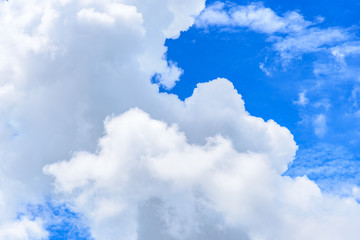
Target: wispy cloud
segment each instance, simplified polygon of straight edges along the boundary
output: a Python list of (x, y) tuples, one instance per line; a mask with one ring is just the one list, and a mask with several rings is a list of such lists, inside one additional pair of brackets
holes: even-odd
[(356, 189), (360, 182), (359, 167), (357, 157), (345, 148), (337, 145), (320, 143), (322, 144), (316, 144), (311, 148), (300, 149), (297, 154), (296, 158), (289, 169), (289, 170), (285, 173), (294, 177), (306, 175), (311, 179), (315, 180), (323, 190), (329, 194), (337, 194), (341, 196), (351, 197), (355, 194), (352, 189)]
[(306, 91), (303, 91), (299, 93), (298, 96), (298, 100), (294, 101), (294, 103), (298, 105), (303, 106), (307, 105), (309, 103), (309, 99), (306, 96)]
[(242, 6), (233, 4), (226, 4), (221, 2), (217, 2), (207, 7), (200, 15), (195, 22), (195, 26), (204, 28), (214, 26), (245, 27), (250, 29), (256, 31), (268, 34), (298, 32), (313, 24), (311, 21), (305, 21), (301, 15), (294, 11), (286, 13), (284, 16), (279, 16), (269, 8), (264, 7), (262, 3), (253, 3), (249, 5)]
[(324, 114), (320, 114), (316, 116), (315, 117), (313, 120), (314, 131), (317, 136), (321, 138), (324, 137), (327, 131), (327, 123), (326, 116)]
[(336, 46), (330, 49), (331, 54), (335, 56), (339, 61), (344, 61), (344, 59), (348, 56), (359, 55), (360, 53), (360, 42), (358, 41), (350, 41), (352, 42), (347, 42), (343, 44)]

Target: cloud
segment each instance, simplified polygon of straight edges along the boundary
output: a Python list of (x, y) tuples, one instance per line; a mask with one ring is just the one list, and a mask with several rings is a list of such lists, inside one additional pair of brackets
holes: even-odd
[(293, 102), (298, 105), (303, 106), (307, 105), (309, 103), (309, 99), (306, 96), (306, 91), (303, 91), (299, 93), (298, 96), (298, 100), (296, 101)]
[(17, 221), (3, 225), (0, 228), (0, 239), (17, 240), (26, 240), (39, 239), (43, 240), (48, 238), (48, 234), (46, 230), (44, 229), (42, 221), (39, 219), (31, 220), (25, 217)]
[[(200, 224), (203, 218), (211, 224), (221, 224), (231, 229), (225, 233), (240, 231), (241, 235), (247, 235), (238, 229), (233, 229), (222, 221), (215, 221), (217, 209), (208, 210), (206, 205), (198, 204), (191, 191), (206, 181), (217, 168), (231, 169), (232, 163), (227, 160), (236, 162), (233, 155), (245, 164), (247, 158), (254, 159), (253, 168), (271, 166), (272, 172), (280, 174), (286, 170), (288, 162), (292, 160), (296, 150), (296, 146), (288, 130), (271, 121), (265, 122), (262, 119), (250, 116), (245, 110), (241, 97), (234, 89), (231, 83), (224, 79), (218, 79), (208, 83), (199, 84), (192, 97), (186, 99), (182, 107), (162, 115), (161, 119), (176, 117), (176, 125), (169, 125), (164, 122), (151, 119), (149, 115), (138, 109), (132, 110), (118, 117), (109, 118), (105, 123), (106, 136), (100, 140), (97, 153), (79, 152), (68, 162), (59, 162), (44, 168), (45, 173), (56, 176), (56, 187), (58, 194), (74, 204), (74, 210), (85, 215), (95, 237), (102, 239), (112, 239), (119, 224), (123, 227), (123, 239), (133, 239), (137, 234), (135, 229), (147, 227), (139, 223), (137, 208), (149, 204), (151, 208), (143, 211), (152, 211), (152, 201), (159, 202), (164, 215), (158, 220), (167, 230), (165, 235), (178, 239), (182, 236), (200, 236), (206, 230), (194, 228), (193, 223)], [(220, 234), (224, 230), (218, 229), (216, 234)], [(219, 182), (224, 177), (220, 173)], [(242, 171), (232, 173), (241, 175)], [(250, 174), (253, 179), (257, 176)], [(103, 191), (105, 195), (98, 194)], [(202, 214), (197, 214), (198, 209)]]
[(224, 8), (225, 4), (221, 2), (215, 2), (215, 3), (211, 5), (206, 7), (206, 8), (197, 18), (195, 24), (198, 27), (205, 27), (213, 25), (222, 26), (224, 26), (232, 24), (232, 20), (231, 17)]
[[(279, 171), (276, 158), (265, 152), (245, 149), (238, 151), (229, 139), (218, 135), (208, 138), (203, 145), (189, 144), (186, 134), (178, 125), (169, 125), (162, 121), (152, 119), (149, 115), (138, 109), (133, 109), (117, 117), (108, 118), (105, 123), (105, 135), (99, 141), (98, 149), (95, 153), (85, 152), (78, 152), (69, 160), (49, 165), (44, 168), (45, 173), (54, 176), (57, 191), (74, 204), (74, 209), (84, 214), (93, 232), (94, 237), (100, 239), (112, 239), (121, 225), (123, 239), (152, 239), (138, 234), (137, 229), (142, 229), (144, 222), (138, 218), (144, 214), (138, 211), (150, 211), (155, 207), (157, 214), (144, 215), (149, 218), (145, 225), (155, 222), (161, 225), (162, 233), (170, 239), (196, 239), (199, 232), (205, 231), (202, 221), (217, 217), (217, 221), (213, 228), (222, 231), (218, 227), (238, 230), (241, 239), (338, 239), (345, 234), (347, 239), (357, 239), (358, 233), (357, 224), (351, 224), (359, 219), (360, 208), (355, 200), (345, 199), (322, 195), (318, 187), (306, 177), (289, 178), (282, 175), (283, 171)], [(285, 130), (278, 126), (272, 130), (279, 133)], [(212, 88), (211, 83), (207, 86), (199, 86), (200, 90)], [(271, 123), (262, 122), (265, 128), (272, 128)], [(287, 140), (295, 144), (289, 134)], [(287, 163), (291, 162), (293, 158), (287, 157)], [(251, 120), (248, 125), (244, 124), (244, 128), (251, 126)], [(244, 135), (245, 140), (250, 135)], [(264, 140), (265, 145), (270, 144)]]
[[(164, 44), (166, 38), (177, 36), (192, 24), (194, 17), (204, 6), (204, 1), (156, 1), (152, 2), (134, 1), (130, 4), (123, 1), (1, 1), (0, 18), (4, 26), (0, 31), (0, 99), (2, 103), (0, 107), (0, 160), (1, 164), (0, 193), (0, 226), (12, 226), (19, 214), (26, 211), (29, 204), (43, 204), (45, 198), (51, 195), (51, 179), (43, 175), (41, 169), (45, 164), (68, 158), (72, 151), (93, 149), (102, 133), (102, 124), (107, 115), (120, 113), (137, 106), (150, 111), (155, 115), (177, 104), (175, 96), (158, 94), (158, 85), (152, 85), (150, 79), (156, 73), (160, 74), (159, 85), (172, 87), (181, 72), (174, 63), (170, 63), (165, 59), (166, 48)], [(159, 12), (154, 16), (153, 8), (158, 6)], [(27, 219), (33, 219), (30, 213)]]
[[(226, 212), (224, 220), (230, 222), (237, 221), (233, 211), (243, 211), (236, 208), (237, 204), (245, 203), (258, 196), (269, 193), (255, 190), (247, 193), (253, 196), (244, 199), (237, 197), (242, 195), (240, 190), (245, 187), (241, 182), (254, 181), (259, 181), (258, 190), (266, 188), (260, 184), (261, 180), (258, 170), (271, 168), (270, 172), (282, 172), (278, 167), (278, 158), (270, 159), (272, 154), (261, 151), (245, 151), (239, 153), (234, 149), (230, 141), (220, 136), (215, 136), (207, 139), (205, 145), (189, 144), (185, 134), (175, 125), (169, 126), (163, 122), (151, 119), (148, 115), (138, 109), (134, 109), (118, 117), (109, 119), (105, 123), (106, 134), (99, 142), (99, 149), (95, 155), (88, 152), (78, 152), (70, 161), (55, 163), (44, 168), (45, 172), (56, 177), (56, 188), (58, 192), (62, 192), (74, 201), (75, 209), (85, 214), (88, 218), (92, 227), (95, 238), (104, 239), (111, 239), (117, 231), (116, 227), (121, 222), (123, 239), (136, 239), (137, 217), (137, 209), (140, 204), (157, 197), (169, 208), (174, 208), (173, 212), (161, 217), (164, 222), (168, 216), (170, 223), (165, 225), (170, 235), (178, 239), (183, 234), (191, 236), (197, 230), (192, 226), (200, 220), (196, 213), (198, 207), (207, 207), (214, 204), (212, 211)], [(258, 122), (270, 130), (281, 133), (284, 129), (278, 126), (274, 128), (271, 123)], [(216, 91), (214, 86), (209, 85), (200, 87), (199, 91), (205, 92), (209, 88)], [(240, 125), (244, 129), (253, 127), (251, 121), (258, 121), (250, 116), (249, 125)], [(292, 142), (292, 155), (296, 147), (289, 133), (286, 140)], [(239, 112), (239, 118), (248, 118), (248, 114)], [(210, 196), (212, 201), (202, 206), (201, 202), (206, 200)], [(245, 134), (242, 138), (248, 138), (252, 141), (251, 136)], [(271, 142), (263, 141), (264, 145), (271, 145)], [(289, 155), (288, 160), (293, 159)]]
[(298, 32), (312, 24), (311, 22), (305, 21), (301, 15), (294, 11), (286, 13), (283, 17), (279, 16), (269, 8), (264, 7), (262, 3), (252, 3), (246, 6), (231, 4), (228, 6), (224, 3), (220, 2), (216, 2), (209, 6), (200, 14), (195, 23), (197, 27), (219, 26), (246, 27), (255, 31), (270, 34), (277, 33)]
[[(257, 2), (246, 5), (239, 5), (232, 3), (226, 3), (216, 2), (206, 7), (196, 20), (195, 25), (199, 28), (206, 28), (214, 26), (221, 28), (245, 28), (257, 32), (269, 35), (268, 40), (273, 43), (273, 50), (277, 52), (281, 58), (285, 67), (292, 59), (301, 57), (303, 54), (329, 50), (333, 47), (343, 43), (352, 39), (352, 37), (348, 30), (340, 27), (324, 28), (314, 26), (321, 23), (324, 19), (319, 17), (312, 21), (305, 20), (301, 14), (295, 11), (290, 11), (280, 16), (270, 8), (266, 8), (261, 2)], [(259, 66), (262, 70), (266, 69), (263, 63)], [(337, 48), (332, 49), (333, 54), (337, 52)], [(272, 74), (268, 71), (264, 71), (268, 75)]]
[[(151, 201), (158, 201), (163, 212), (159, 221), (166, 230), (166, 235), (178, 239), (182, 236), (188, 237), (201, 235), (205, 230), (192, 225), (200, 225), (203, 218), (211, 223), (216, 217), (218, 211), (231, 211), (223, 206), (208, 209), (207, 204), (199, 204), (206, 199), (196, 199), (196, 194), (206, 190), (216, 201), (216, 191), (212, 192), (212, 185), (222, 188), (225, 180), (229, 177), (229, 185), (233, 181), (247, 182), (258, 177), (257, 168), (261, 169), (271, 167), (272, 174), (280, 174), (285, 171), (296, 150), (296, 146), (288, 130), (271, 121), (265, 122), (262, 119), (250, 116), (245, 110), (241, 97), (234, 89), (231, 83), (224, 79), (218, 79), (208, 83), (199, 84), (192, 97), (185, 100), (185, 105), (173, 112), (168, 112), (160, 118), (167, 118), (176, 112), (176, 125), (169, 125), (162, 121), (151, 119), (149, 115), (138, 109), (132, 110), (118, 117), (108, 118), (105, 123), (106, 135), (100, 140), (97, 153), (79, 152), (68, 162), (64, 161), (44, 167), (45, 173), (56, 176), (55, 184), (58, 194), (74, 204), (74, 210), (84, 214), (95, 238), (104, 239), (112, 239), (118, 226), (122, 226), (123, 239), (135, 239), (137, 234), (136, 229), (147, 227), (139, 223), (137, 208), (148, 204), (152, 207)], [(220, 216), (222, 220), (211, 224), (221, 224), (235, 232), (240, 231), (242, 236), (248, 234), (231, 226), (232, 216)], [(244, 180), (238, 179), (246, 171), (248, 163), (253, 173), (244, 174)], [(219, 234), (224, 230), (219, 229), (215, 231)], [(208, 181), (213, 183), (209, 186), (205, 185)], [(259, 188), (264, 189), (259, 181)], [(143, 211), (152, 211), (147, 208)]]
[(306, 53), (318, 52), (329, 49), (329, 47), (336, 45), (350, 39), (349, 35), (344, 29), (340, 28), (329, 28), (325, 29), (315, 28), (311, 28), (300, 32), (299, 34), (290, 35), (282, 39), (275, 40), (274, 49), (279, 52), (281, 57), (285, 60), (300, 56)]
[[(291, 178), (282, 176), (295, 154), (297, 147), (290, 132), (271, 120), (267, 121), (250, 115), (245, 109), (243, 100), (229, 80), (219, 79), (198, 85), (191, 97), (182, 102), (173, 94), (159, 93), (159, 85), (169, 89), (175, 84), (182, 71), (173, 63), (166, 60), (165, 39), (178, 37), (181, 31), (187, 30), (204, 7), (204, 0), (170, 1), (116, 1), (29, 0), (1, 2), (0, 19), (4, 26), (0, 32), (0, 99), (0, 155), (0, 235), (7, 239), (47, 239), (46, 227), (54, 220), (45, 213), (35, 217), (28, 209), (31, 205), (46, 204), (46, 199), (68, 206), (89, 225), (91, 234), (97, 239), (113, 239), (115, 235), (125, 239), (150, 239), (148, 233), (154, 234), (152, 239), (210, 239), (220, 235), (230, 239), (340, 239), (355, 239), (358, 235), (359, 207), (354, 199), (342, 199), (321, 194), (319, 188), (306, 177)], [(246, 16), (237, 15), (237, 22), (266, 33), (297, 31), (309, 23), (294, 13), (280, 17), (259, 5), (241, 9)], [(257, 17), (261, 13), (277, 23), (272, 27)], [(157, 86), (150, 81), (154, 75), (159, 77)], [(105, 118), (105, 136), (102, 130)]]
[(318, 114), (313, 120), (314, 131), (316, 135), (320, 138), (324, 137), (327, 131), (327, 120), (325, 115), (323, 114)]
[(319, 143), (311, 148), (302, 148), (297, 152), (295, 160), (291, 164), (291, 166), (285, 174), (293, 177), (306, 175), (311, 179), (317, 182), (317, 183), (323, 191), (329, 194), (335, 194), (339, 196), (346, 197), (353, 196), (359, 199), (356, 190), (358, 187), (360, 181), (359, 174), (359, 166), (356, 157), (345, 148), (341, 146), (331, 144)]
[(352, 41), (354, 42), (347, 42), (341, 45), (337, 46), (334, 47), (330, 49), (332, 55), (335, 56), (338, 60), (343, 62), (345, 57), (355, 55), (359, 55), (360, 53), (360, 42), (356, 41)]

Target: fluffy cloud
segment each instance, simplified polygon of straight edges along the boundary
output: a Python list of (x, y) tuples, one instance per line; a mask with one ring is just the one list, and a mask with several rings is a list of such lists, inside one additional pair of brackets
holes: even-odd
[[(26, 211), (27, 204), (43, 203), (43, 198), (51, 194), (50, 178), (43, 175), (41, 169), (45, 164), (70, 157), (71, 151), (82, 149), (92, 149), (102, 133), (102, 122), (108, 114), (117, 114), (136, 106), (156, 112), (176, 105), (176, 96), (158, 95), (158, 85), (151, 85), (150, 78), (156, 73), (160, 74), (159, 84), (170, 87), (177, 81), (181, 70), (177, 68), (175, 63), (168, 63), (165, 57), (166, 48), (164, 44), (166, 38), (179, 36), (180, 31), (186, 30), (194, 21), (193, 17), (204, 7), (204, 0), (190, 1), (188, 5), (183, 1), (146, 1), (66, 1), (55, 1), (1, 1), (0, 18), (4, 26), (0, 31), (0, 123), (1, 198), (0, 213), (0, 224), (6, 226), (14, 226), (7, 222), (18, 217), (19, 212)], [(159, 10), (156, 15), (153, 10), (157, 5)]]
[[(105, 123), (105, 136), (99, 140), (98, 150), (94, 153), (86, 152), (78, 152), (68, 161), (59, 162), (45, 167), (44, 172), (55, 177), (55, 186), (58, 193), (73, 204), (74, 209), (84, 214), (96, 239), (111, 239), (118, 233), (117, 229), (122, 228), (121, 239), (156, 239), (141, 234), (147, 226), (157, 222), (160, 226), (164, 239), (203, 239), (200, 234), (210, 228), (218, 234), (227, 229), (237, 232), (237, 239), (339, 239), (346, 233), (346, 239), (357, 239), (359, 229), (355, 222), (360, 220), (360, 207), (354, 199), (343, 199), (322, 195), (318, 187), (305, 177), (292, 178), (282, 176), (283, 171), (278, 170), (278, 159), (269, 153), (253, 149), (237, 150), (231, 139), (216, 135), (206, 139), (205, 144), (190, 144), (180, 126), (167, 124), (162, 121), (152, 119), (149, 115), (138, 109), (133, 109), (117, 117), (108, 118)], [(295, 144), (290, 134), (282, 127), (261, 121), (258, 125), (277, 133), (286, 136), (284, 140), (291, 143), (287, 150), (295, 151)], [(251, 121), (257, 121), (252, 116), (247, 124), (241, 124), (242, 128), (253, 128)], [(199, 91), (213, 88), (211, 83), (206, 86), (198, 86)], [(239, 119), (250, 117), (244, 112), (238, 111)], [(206, 226), (201, 223), (213, 218), (218, 219)], [(263, 139), (259, 139), (260, 144), (267, 145), (272, 143)], [(242, 135), (243, 140), (251, 139), (251, 135)], [(292, 161), (292, 157), (288, 155), (286, 164)], [(216, 239), (213, 235), (205, 239)], [(155, 213), (150, 214), (153, 208)]]
[[(240, 180), (245, 182), (258, 176), (256, 170), (271, 167), (271, 173), (279, 175), (284, 172), (295, 154), (296, 146), (288, 130), (271, 121), (265, 122), (261, 119), (249, 115), (245, 110), (243, 101), (230, 82), (224, 79), (218, 79), (208, 83), (199, 84), (192, 96), (173, 112), (162, 113), (161, 119), (176, 118), (177, 125), (169, 126), (163, 122), (151, 119), (148, 115), (137, 109), (128, 112), (118, 117), (109, 118), (105, 123), (106, 136), (99, 141), (98, 154), (92, 154), (88, 152), (77, 152), (69, 162), (62, 162), (46, 166), (43, 171), (56, 177), (56, 190), (76, 206), (74, 210), (85, 214), (96, 238), (103, 239), (111, 239), (119, 225), (123, 227), (123, 239), (136, 239), (138, 226), (142, 229), (143, 225), (139, 226), (138, 208), (155, 198), (165, 205), (162, 222), (170, 221), (166, 226), (169, 235), (176, 238), (184, 234), (189, 237), (199, 233), (193, 225), (194, 220), (199, 225), (202, 217), (195, 212), (204, 208), (212, 218), (217, 211), (230, 211), (230, 209), (214, 209), (200, 203), (206, 195), (196, 201), (196, 195), (204, 191), (216, 197), (216, 191), (212, 192), (212, 188), (219, 184), (218, 188), (222, 188), (223, 183), (229, 176), (229, 184), (243, 174), (248, 163), (255, 172), (243, 176), (251, 179)], [(175, 213), (167, 212), (167, 208), (174, 209)], [(233, 221), (230, 216), (223, 221)], [(240, 172), (232, 171), (236, 167)], [(166, 216), (171, 219), (166, 221)], [(206, 185), (210, 181), (212, 185)], [(263, 188), (259, 182), (259, 188)]]
[(48, 235), (47, 231), (43, 228), (43, 224), (41, 220), (39, 219), (31, 220), (25, 217), (18, 221), (6, 224), (1, 226), (0, 229), (0, 239), (17, 240), (24, 240), (43, 239), (47, 239)]

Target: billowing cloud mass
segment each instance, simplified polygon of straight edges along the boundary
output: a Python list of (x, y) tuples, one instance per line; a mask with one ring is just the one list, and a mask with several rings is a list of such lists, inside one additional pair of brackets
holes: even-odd
[[(241, 97), (228, 80), (220, 78), (197, 86), (192, 96), (183, 101), (171, 94), (159, 92), (159, 85), (165, 88), (173, 87), (182, 72), (175, 62), (167, 61), (165, 39), (176, 38), (190, 27), (205, 6), (204, 0), (141, 1), (137, 0), (28, 0), (0, 1), (0, 19), (4, 27), (0, 29), (0, 239), (47, 239), (49, 235), (46, 229), (49, 220), (46, 214), (34, 217), (28, 210), (29, 205), (41, 205), (48, 201), (65, 204), (80, 217), (89, 228), (93, 239), (248, 239), (252, 240), (281, 239), (355, 239), (359, 236), (360, 208), (356, 201), (322, 194), (317, 186), (305, 176), (293, 179), (282, 175), (294, 157), (297, 147), (290, 132), (271, 120), (266, 121), (248, 114)], [(310, 25), (299, 15), (290, 12), (285, 18), (296, 23), (289, 24), (261, 6), (251, 5), (245, 8), (247, 15), (237, 15), (237, 21), (268, 32), (281, 31), (287, 32)], [(262, 11), (279, 23), (273, 27), (264, 26), (251, 16), (251, 11)], [(150, 83), (154, 75), (156, 84)]]
[[(200, 222), (196, 212), (209, 208), (211, 212), (223, 214), (224, 221), (229, 224), (235, 224), (239, 221), (245, 223), (246, 215), (252, 212), (250, 204), (263, 194), (272, 196), (273, 186), (264, 185), (268, 180), (275, 181), (285, 169), (295, 153), (296, 147), (290, 132), (271, 121), (267, 123), (260, 119), (251, 116), (245, 111), (241, 98), (233, 89), (230, 83), (222, 79), (199, 85), (193, 96), (185, 101), (184, 116), (196, 116), (199, 120), (191, 122), (193, 126), (180, 127), (183, 123), (179, 121), (180, 126), (176, 125), (169, 126), (164, 122), (152, 119), (140, 109), (131, 110), (118, 117), (113, 117), (106, 120), (105, 125), (106, 135), (99, 142), (97, 153), (79, 152), (68, 162), (62, 162), (46, 166), (44, 172), (56, 176), (56, 189), (73, 199), (75, 208), (86, 214), (95, 230), (94, 235), (102, 239), (112, 239), (119, 223), (123, 222), (124, 239), (136, 239), (137, 219), (137, 207), (153, 198), (163, 202), (170, 212), (166, 213), (172, 219), (162, 221), (170, 221), (167, 227), (178, 238), (183, 235), (196, 233), (196, 227)], [(201, 127), (200, 123), (212, 131), (199, 130), (196, 135), (206, 142), (199, 145), (192, 135), (188, 141), (186, 133)], [(228, 134), (222, 130), (225, 126), (218, 128), (212, 124), (222, 124), (224, 115), (227, 119)], [(253, 180), (253, 189), (244, 196), (243, 195), (248, 188), (245, 183)], [(228, 93), (225, 99), (216, 93)], [(219, 101), (216, 105), (211, 103), (214, 97)], [(315, 185), (311, 183), (309, 188), (313, 187), (318, 191)], [(209, 113), (213, 114), (212, 118), (206, 115)], [(236, 208), (239, 203), (243, 208)], [(212, 136), (214, 130), (218, 133)]]
[[(42, 167), (46, 164), (69, 157), (72, 151), (80, 149), (93, 149), (96, 145), (97, 139), (102, 135), (103, 121), (108, 115), (117, 114), (136, 106), (151, 112), (155, 115), (165, 114), (168, 108), (174, 108), (181, 104), (175, 96), (158, 95), (158, 85), (152, 85), (150, 81), (152, 75), (158, 72), (160, 86), (171, 87), (178, 78), (181, 71), (172, 63), (168, 63), (165, 57), (166, 48), (164, 44), (165, 38), (175, 38), (192, 24), (194, 16), (200, 12), (204, 6), (204, 1), (171, 1), (165, 2), (153, 1), (59, 1), (1, 1), (0, 16), (3, 26), (0, 31), (0, 119), (1, 199), (0, 224), (4, 226), (9, 219), (16, 219), (19, 213), (26, 211), (27, 204), (41, 203), (51, 192), (50, 178), (42, 174)], [(159, 10), (154, 14), (154, 8)]]

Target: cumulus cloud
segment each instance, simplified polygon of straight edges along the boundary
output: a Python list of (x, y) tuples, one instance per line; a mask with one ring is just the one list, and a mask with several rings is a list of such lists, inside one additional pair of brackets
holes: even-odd
[[(58, 192), (74, 204), (74, 209), (85, 214), (87, 221), (93, 230), (93, 237), (101, 239), (112, 239), (118, 228), (122, 228), (122, 239), (153, 239), (148, 236), (138, 235), (138, 229), (142, 229), (144, 224), (139, 218), (141, 212), (156, 207), (158, 214), (146, 215), (148, 222), (159, 222), (164, 235), (171, 239), (197, 239), (199, 232), (206, 230), (201, 224), (203, 218), (208, 219), (215, 215), (218, 219), (212, 229), (221, 233), (220, 227), (238, 230), (238, 239), (338, 239), (345, 235), (347, 239), (357, 239), (358, 225), (353, 223), (359, 219), (360, 207), (355, 200), (338, 198), (322, 195), (318, 187), (305, 177), (290, 178), (282, 176), (283, 171), (279, 171), (276, 158), (265, 152), (253, 150), (238, 151), (229, 138), (218, 135), (206, 139), (204, 145), (189, 144), (186, 135), (177, 125), (169, 125), (162, 121), (152, 119), (149, 115), (138, 109), (133, 109), (117, 117), (108, 118), (105, 123), (105, 136), (99, 140), (98, 150), (94, 153), (86, 152), (78, 152), (68, 161), (59, 162), (45, 167), (44, 172), (55, 177), (55, 186)], [(261, 122), (265, 128), (272, 128), (271, 123)], [(279, 133), (285, 130), (278, 126), (272, 130)], [(295, 146), (290, 134), (287, 140)], [(289, 156), (288, 163), (293, 159)]]
[[(194, 17), (204, 6), (204, 1), (156, 1), (150, 2), (134, 1), (59, 1), (0, 1), (0, 19), (4, 26), (0, 30), (0, 99), (2, 103), (0, 107), (0, 134), (1, 187), (0, 224), (4, 226), (13, 226), (8, 221), (15, 220), (20, 212), (26, 211), (27, 204), (43, 203), (45, 197), (51, 194), (50, 179), (42, 174), (42, 167), (47, 163), (67, 158), (72, 151), (80, 149), (92, 149), (102, 133), (102, 123), (107, 115), (118, 114), (132, 107), (138, 106), (150, 111), (155, 115), (177, 105), (177, 97), (168, 95), (158, 95), (158, 85), (152, 85), (150, 79), (156, 73), (160, 74), (159, 84), (169, 87), (173, 86), (181, 71), (174, 63), (168, 63), (165, 57), (166, 49), (164, 45), (166, 38), (177, 36), (192, 24)], [(158, 6), (159, 11), (156, 15), (152, 10)]]
[[(167, 235), (177, 239), (183, 235), (188, 236), (201, 235), (201, 231), (192, 225), (201, 223), (202, 215), (209, 216), (204, 219), (208, 220), (216, 216), (218, 210), (199, 203), (193, 195), (203, 191), (200, 183), (210, 181), (212, 172), (219, 168), (231, 169), (232, 163), (227, 160), (236, 161), (233, 155), (238, 155), (239, 160), (245, 164), (247, 158), (253, 159), (253, 168), (271, 166), (273, 173), (280, 174), (286, 170), (296, 151), (296, 146), (288, 130), (271, 121), (265, 122), (261, 119), (249, 115), (245, 110), (243, 101), (230, 82), (224, 79), (218, 79), (208, 83), (199, 84), (192, 97), (188, 98), (175, 112), (167, 112), (160, 119), (176, 118), (177, 125), (168, 126), (165, 122), (154, 120), (137, 108), (118, 117), (109, 118), (105, 123), (106, 136), (100, 140), (97, 155), (86, 152), (78, 152), (70, 162), (62, 162), (46, 166), (43, 171), (56, 177), (56, 188), (58, 192), (75, 205), (74, 210), (86, 215), (95, 237), (102, 239), (111, 239), (118, 226), (123, 226), (123, 239), (134, 239), (137, 234), (136, 229), (146, 227), (143, 225), (139, 226), (138, 208), (155, 198), (165, 206), (164, 214), (161, 218), (162, 226), (169, 230)], [(223, 221), (211, 223), (221, 224), (230, 229), (232, 225), (224, 224), (233, 220), (224, 217)], [(225, 181), (226, 175), (219, 174), (217, 181)], [(236, 236), (247, 234), (240, 231)], [(202, 208), (205, 212), (198, 214)], [(257, 176), (250, 174), (252, 179)], [(103, 191), (105, 195), (98, 195)], [(221, 227), (217, 232), (222, 232)]]

